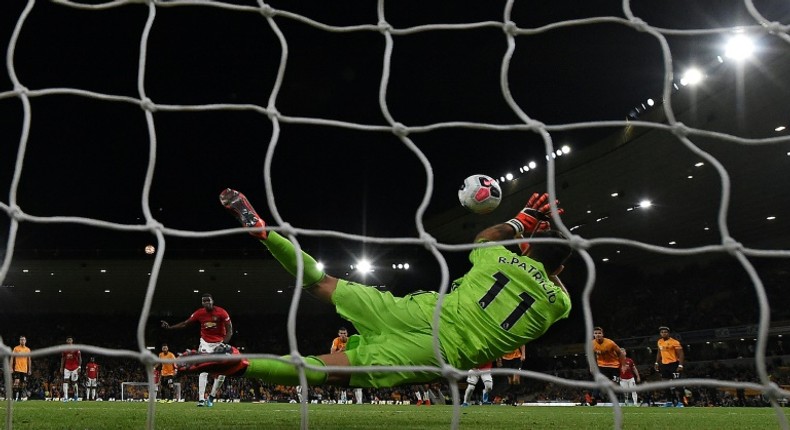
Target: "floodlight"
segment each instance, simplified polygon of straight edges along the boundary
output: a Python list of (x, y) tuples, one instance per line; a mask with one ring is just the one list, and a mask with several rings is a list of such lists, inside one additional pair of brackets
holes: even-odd
[(370, 262), (370, 261), (364, 259), (362, 260), (361, 260), (357, 263), (356, 268), (360, 273), (368, 273), (372, 271), (372, 266)]
[(683, 75), (680, 81), (681, 85), (685, 86), (690, 85), (695, 85), (701, 81), (704, 77), (702, 73), (699, 69), (693, 68), (689, 68)]
[(741, 61), (751, 56), (754, 51), (754, 47), (753, 40), (748, 36), (744, 34), (738, 34), (728, 39), (725, 49), (725, 57), (738, 61)]

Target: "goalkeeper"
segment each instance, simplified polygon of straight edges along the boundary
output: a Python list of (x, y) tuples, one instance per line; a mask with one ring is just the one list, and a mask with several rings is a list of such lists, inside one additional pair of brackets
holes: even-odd
[[(522, 243), (523, 256), (516, 254), (499, 245), (480, 247), (470, 251), (471, 270), (454, 282), (452, 290), (444, 297), (438, 333), (440, 350), (445, 361), (458, 369), (467, 370), (497, 358), (539, 337), (556, 321), (567, 317), (572, 306), (569, 295), (557, 276), (572, 251), (566, 242)], [(334, 305), (337, 313), (353, 324), (359, 334), (350, 337), (345, 352), (304, 357), (310, 366), (441, 366), (434, 353), (432, 326), (434, 310), (438, 300), (438, 292), (421, 291), (401, 297), (367, 286), (327, 275), (316, 267), (316, 261), (304, 252), (297, 256), (294, 244), (276, 232), (265, 230), (265, 225), (243, 194), (228, 188), (220, 194), (220, 201), (244, 226), (256, 229), (250, 233), (263, 243), (288, 272), (295, 276), (297, 271), (297, 258), (302, 258), (304, 288), (323, 301)], [(299, 385), (299, 373), (296, 365), (281, 360), (265, 359), (209, 361), (185, 366), (178, 370), (189, 372), (205, 372), (258, 379), (275, 384)], [(493, 242), (525, 236), (563, 238), (561, 233), (550, 230), (548, 195), (535, 193), (522, 211), (509, 221), (485, 229), (476, 236), (475, 242)], [(344, 373), (305, 369), (308, 385), (330, 384), (357, 387), (386, 387), (432, 381), (442, 376), (438, 371), (415, 371)]]

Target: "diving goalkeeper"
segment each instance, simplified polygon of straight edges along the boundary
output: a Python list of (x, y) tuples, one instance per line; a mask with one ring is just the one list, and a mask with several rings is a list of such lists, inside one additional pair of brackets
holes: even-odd
[[(441, 354), (447, 363), (461, 370), (468, 370), (495, 359), (541, 336), (554, 322), (568, 316), (572, 305), (568, 293), (558, 278), (571, 251), (567, 242), (522, 243), (523, 254), (519, 255), (500, 245), (480, 247), (470, 251), (471, 270), (454, 282), (451, 292), (446, 294), (441, 311), (438, 335)], [(374, 288), (331, 276), (318, 269), (316, 261), (305, 252), (297, 255), (293, 243), (276, 232), (265, 230), (265, 225), (243, 194), (227, 188), (220, 196), (220, 201), (245, 227), (256, 228), (249, 233), (262, 242), (289, 273), (296, 276), (298, 258), (302, 258), (304, 288), (319, 299), (333, 305), (339, 315), (353, 324), (359, 334), (350, 337), (345, 350), (338, 353), (304, 357), (311, 366), (440, 366), (433, 347), (432, 321), (439, 294), (435, 292), (421, 291), (400, 298)], [(560, 232), (550, 230), (548, 195), (534, 193), (524, 209), (511, 220), (485, 229), (476, 236), (475, 242), (494, 242), (522, 236), (564, 238)], [(199, 363), (184, 366), (179, 370), (187, 372), (204, 372), (261, 379), (272, 384), (299, 385), (299, 371), (294, 364), (275, 359), (227, 360)], [(433, 381), (442, 375), (434, 371), (416, 371), (344, 373), (305, 369), (308, 385), (330, 384), (357, 387), (384, 387)]]

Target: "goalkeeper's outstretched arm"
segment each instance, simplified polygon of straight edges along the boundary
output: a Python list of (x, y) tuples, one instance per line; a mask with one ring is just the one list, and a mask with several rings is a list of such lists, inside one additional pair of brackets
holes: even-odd
[[(475, 238), (475, 242), (500, 241), (522, 237), (544, 237), (565, 238), (560, 232), (551, 230), (551, 225), (549, 221), (551, 217), (551, 206), (548, 202), (548, 194), (533, 193), (524, 208), (512, 219), (506, 222), (489, 227), (480, 232)], [(564, 244), (555, 244), (547, 243), (537, 248), (526, 242), (519, 245), (523, 255), (529, 256), (543, 264), (553, 283), (568, 292), (558, 276), (564, 268), (564, 262), (570, 254), (570, 248)], [(557, 215), (563, 214), (564, 210), (558, 206), (560, 201), (554, 201), (557, 208)]]

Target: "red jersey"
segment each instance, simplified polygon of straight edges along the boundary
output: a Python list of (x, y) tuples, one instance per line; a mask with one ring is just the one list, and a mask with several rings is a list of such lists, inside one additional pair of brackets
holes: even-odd
[(212, 343), (222, 342), (227, 334), (225, 323), (230, 322), (230, 315), (222, 308), (215, 305), (210, 313), (204, 308), (200, 308), (191, 315), (189, 319), (190, 322), (195, 321), (200, 323), (200, 337), (207, 342)]
[(79, 350), (63, 351), (62, 353), (63, 365), (65, 369), (72, 371), (76, 370), (80, 367), (81, 357), (81, 353)]
[(625, 371), (621, 367), (620, 378), (623, 379), (630, 379), (635, 378), (635, 373), (634, 371), (635, 365), (634, 361), (630, 358), (625, 358), (624, 365), (625, 363)]
[(478, 366), (477, 369), (482, 370), (490, 370), (492, 367), (493, 362), (490, 361), (488, 362)]
[(98, 377), (99, 370), (99, 366), (97, 363), (93, 362), (88, 362), (85, 366), (86, 377), (90, 379), (97, 379)]

